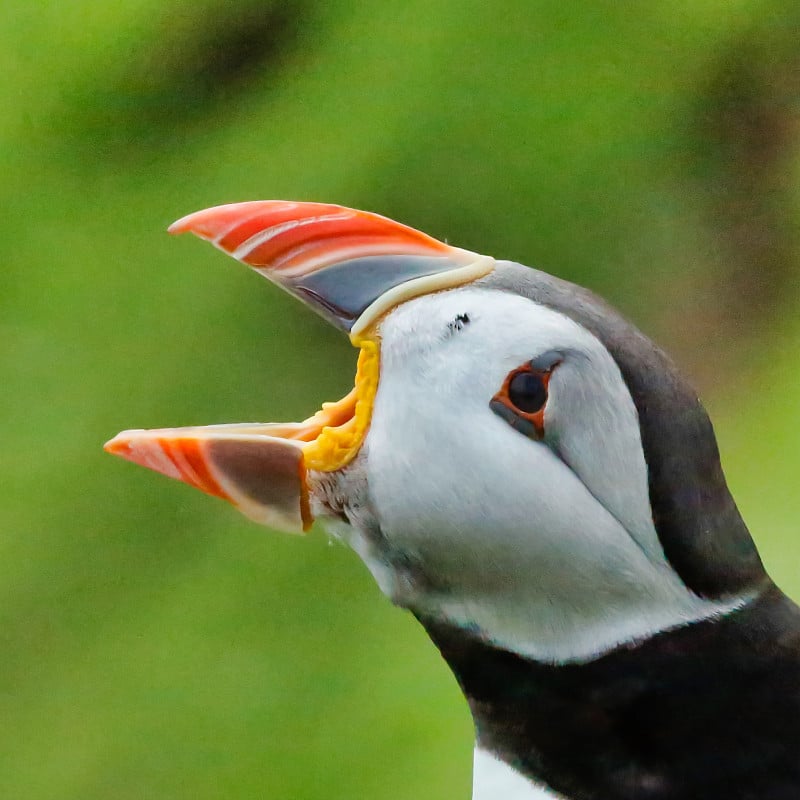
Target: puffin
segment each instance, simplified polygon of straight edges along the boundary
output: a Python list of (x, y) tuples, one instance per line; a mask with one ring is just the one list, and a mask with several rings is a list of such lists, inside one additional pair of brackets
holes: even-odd
[(360, 350), (353, 391), (300, 423), (252, 423), (124, 431), (104, 445), (107, 451), (225, 499), (257, 523), (291, 532), (307, 532), (315, 520), (356, 552), (390, 601), (414, 615), (450, 667), (469, 706), (475, 727), (473, 800), (793, 800), (800, 798), (800, 610), (769, 578), (725, 481), (712, 425), (695, 392), (661, 349), (599, 297), (543, 271), (462, 249), (377, 214), (316, 202), (254, 201), (219, 206), (188, 215), (170, 226), (170, 233), (192, 232), (250, 267), (322, 315)]

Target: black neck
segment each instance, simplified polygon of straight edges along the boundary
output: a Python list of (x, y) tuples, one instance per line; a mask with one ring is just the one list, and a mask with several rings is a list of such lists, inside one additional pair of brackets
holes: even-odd
[(427, 619), (420, 620), (456, 675), (469, 703), (475, 722), (479, 744), (528, 776), (537, 779), (574, 800), (677, 800), (702, 797), (706, 800), (784, 800), (800, 798), (800, 610), (776, 589), (769, 590), (745, 607), (717, 620), (700, 622), (656, 636), (637, 645), (618, 649), (586, 664), (546, 665), (494, 647), (457, 628)]

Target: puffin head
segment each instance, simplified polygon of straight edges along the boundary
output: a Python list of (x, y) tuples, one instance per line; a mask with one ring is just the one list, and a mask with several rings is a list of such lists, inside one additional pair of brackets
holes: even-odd
[(445, 625), (499, 648), (549, 663), (589, 660), (622, 645), (735, 608), (762, 589), (767, 580), (753, 544), (726, 487), (711, 425), (695, 394), (656, 345), (590, 292), (541, 272), (453, 247), (383, 217), (330, 205), (268, 201), (221, 206), (190, 215), (172, 225), (171, 232), (191, 231), (247, 264), (311, 306), (348, 335), (360, 351), (354, 391), (302, 423), (232, 425), (122, 432), (105, 449), (230, 501), (251, 518), (270, 526), (303, 532), (317, 519), (359, 554), (386, 595), (415, 614), (430, 629)]

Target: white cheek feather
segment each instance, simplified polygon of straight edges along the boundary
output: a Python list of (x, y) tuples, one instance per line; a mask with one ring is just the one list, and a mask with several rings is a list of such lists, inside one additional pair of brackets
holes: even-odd
[[(635, 409), (615, 362), (597, 339), (565, 316), (518, 296), (471, 287), (418, 298), (396, 309), (382, 323), (381, 376), (366, 448), (366, 469), (372, 506), (389, 548), (409, 562), (421, 565), (425, 579), (415, 586), (403, 578), (403, 596), (392, 599), (417, 611), (475, 630), (497, 645), (551, 663), (590, 659), (616, 646), (734, 608), (744, 599), (715, 604), (690, 593), (666, 561), (650, 516), (646, 471)], [(564, 351), (565, 357), (554, 373), (545, 426), (558, 440), (552, 447), (526, 438), (489, 410), (489, 402), (510, 370), (551, 349)], [(386, 556), (353, 543), (376, 574), (385, 570)], [(448, 322), (467, 312), (471, 321), (461, 331), (449, 332)], [(393, 583), (381, 574), (384, 591)]]
[(623, 526), (652, 561), (665, 560), (662, 547), (652, 522), (646, 464), (642, 448), (636, 409), (615, 362), (596, 339), (591, 339), (598, 346), (584, 349), (573, 361), (568, 359), (555, 370), (549, 388), (550, 399), (545, 417), (545, 428), (556, 432), (558, 454), (575, 473), (586, 487)]

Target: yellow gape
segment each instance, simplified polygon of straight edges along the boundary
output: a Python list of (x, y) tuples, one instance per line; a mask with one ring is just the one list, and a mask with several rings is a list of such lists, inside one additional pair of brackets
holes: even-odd
[(324, 403), (321, 410), (302, 424), (312, 431), (321, 430), (304, 450), (304, 459), (307, 469), (328, 472), (342, 468), (356, 456), (369, 427), (379, 376), (380, 358), (378, 341), (364, 338), (353, 343), (360, 347), (354, 389), (340, 401)]

